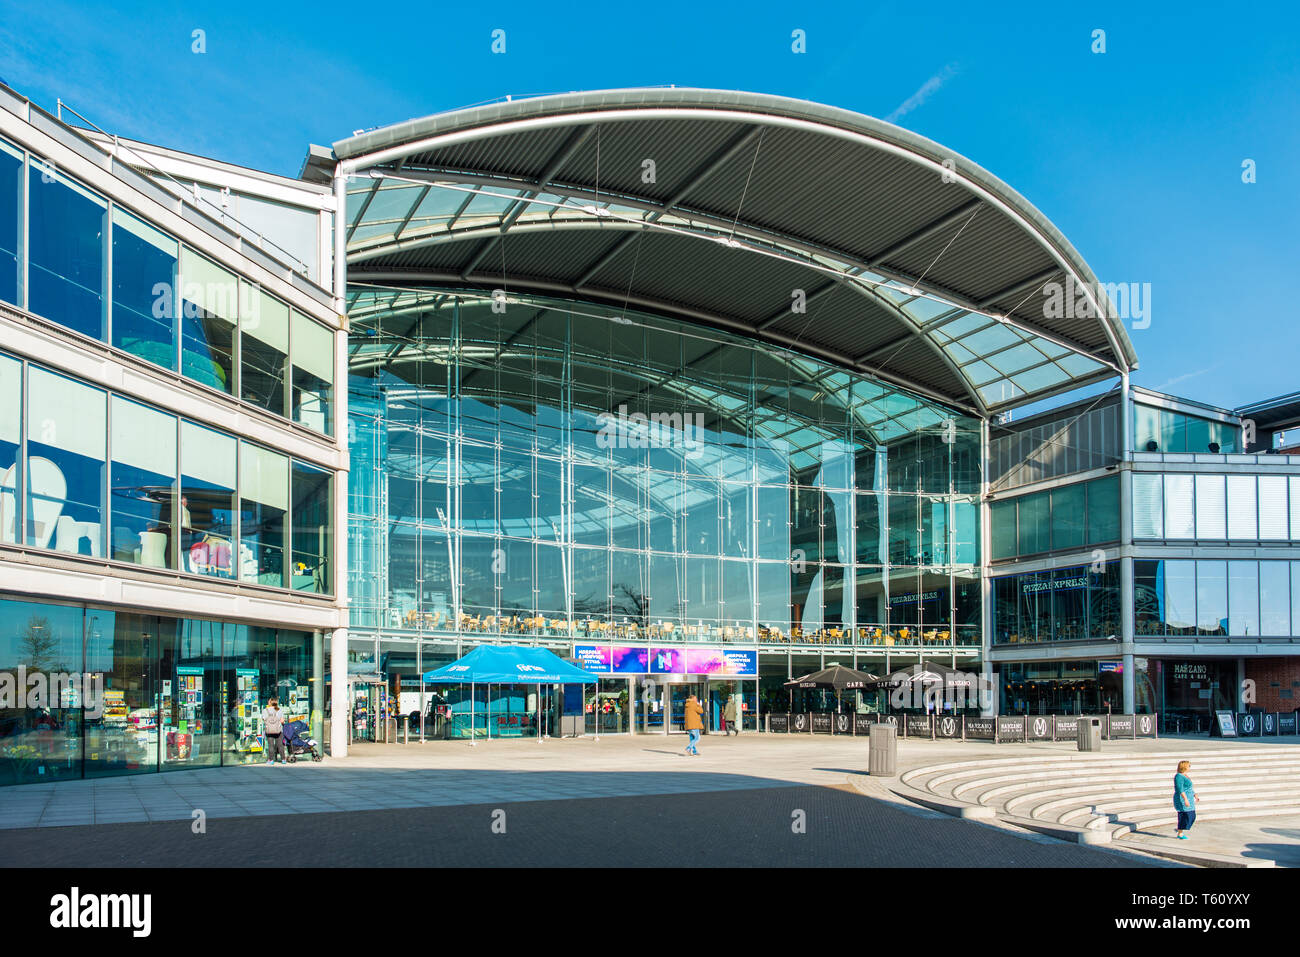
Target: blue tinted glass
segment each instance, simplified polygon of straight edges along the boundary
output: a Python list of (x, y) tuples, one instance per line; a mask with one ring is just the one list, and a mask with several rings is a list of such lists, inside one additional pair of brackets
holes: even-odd
[(0, 144), (0, 299), (18, 305), (18, 278), (19, 274), (18, 249), (21, 221), (22, 160)]
[(106, 206), (46, 167), (32, 163), (29, 176), (29, 235), (28, 306), (32, 312), (93, 338), (103, 339), (104, 285), (104, 240)]
[(114, 346), (167, 369), (175, 370), (177, 364), (175, 304), (175, 284), (178, 246), (174, 241), (125, 213), (115, 209), (112, 236), (112, 278), (113, 292), (112, 337)]

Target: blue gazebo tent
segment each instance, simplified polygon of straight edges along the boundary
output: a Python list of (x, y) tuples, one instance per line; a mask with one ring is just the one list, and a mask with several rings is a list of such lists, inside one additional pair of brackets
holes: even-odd
[[(478, 683), (497, 684), (559, 684), (596, 683), (598, 679), (595, 675), (565, 661), (546, 648), (511, 645), (482, 645), (451, 664), (423, 673), (424, 682), (471, 684), (471, 709), (470, 713), (471, 743), (474, 744), (474, 688)], [(540, 695), (538, 701), (539, 718), (538, 739), (540, 743)]]

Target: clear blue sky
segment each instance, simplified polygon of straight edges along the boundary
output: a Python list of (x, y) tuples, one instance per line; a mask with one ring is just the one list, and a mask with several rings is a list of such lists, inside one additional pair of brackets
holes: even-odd
[[(588, 6), (557, 3), (312, 3), (113, 3), (0, 0), (0, 77), (50, 111), (59, 96), (110, 132), (295, 176), (309, 143), (329, 144), (351, 132), (512, 94), (666, 84), (752, 90), (821, 101), (894, 121), (966, 155), (1017, 189), (1057, 224), (1104, 281), (1152, 283), (1152, 326), (1131, 333), (1141, 361), (1136, 383), (1228, 406), (1299, 389), (1300, 311), (1292, 288), (1300, 271), (1300, 19), (1295, 4), (1170, 5), (1167, 11), (1134, 11), (1129, 3), (1033, 3), (1000, 5), (908, 2), (851, 4), (629, 2)], [(1257, 183), (1242, 184), (1240, 166), (1247, 157), (1257, 163)], [(791, 30), (806, 30), (807, 54), (791, 53)], [(507, 54), (490, 53), (490, 33), (506, 30)], [(1106, 53), (1091, 53), (1093, 29), (1106, 30)], [(207, 53), (191, 53), (193, 30), (205, 30)]]

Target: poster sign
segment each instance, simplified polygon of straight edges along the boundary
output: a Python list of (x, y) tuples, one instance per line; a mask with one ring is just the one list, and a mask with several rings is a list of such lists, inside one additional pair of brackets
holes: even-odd
[(841, 735), (849, 735), (853, 733), (853, 715), (843, 713), (832, 715), (833, 733)]
[(650, 649), (643, 647), (625, 647), (615, 646), (610, 649), (610, 669), (613, 673), (626, 674), (649, 674)]
[(932, 736), (931, 715), (907, 715), (905, 719), (907, 737), (923, 737), (928, 738)]
[(858, 735), (869, 735), (871, 726), (875, 723), (875, 716), (871, 714), (855, 714), (853, 723), (854, 729), (854, 733)]
[(935, 734), (936, 738), (951, 739), (960, 738), (962, 721), (961, 716), (947, 715), (935, 717)]
[(787, 713), (773, 713), (768, 716), (768, 726), (770, 731), (776, 733), (788, 733), (790, 730), (790, 715)]
[(1237, 723), (1238, 736), (1242, 737), (1253, 736), (1260, 736), (1262, 729), (1261, 715), (1252, 712), (1238, 714)]
[(1026, 733), (1026, 720), (1024, 716), (998, 716), (996, 720), (996, 742), (1024, 742)]
[(1297, 734), (1297, 714), (1293, 712), (1291, 713), (1282, 713), (1277, 716), (1278, 730), (1278, 734), (1283, 735), (1293, 735)]
[(1062, 741), (1077, 740), (1079, 720), (1079, 716), (1055, 716), (1053, 723), (1053, 740)]
[(1122, 661), (1098, 661), (1098, 668), (1099, 674), (1123, 674), (1123, 665)]
[(578, 661), (583, 669), (590, 672), (605, 673), (610, 672), (610, 647), (602, 645), (575, 644), (573, 655)]
[(1111, 714), (1109, 718), (1107, 739), (1134, 738), (1134, 716)]
[(687, 648), (686, 653), (686, 673), (694, 675), (721, 675), (753, 677), (757, 675), (757, 651), (752, 649), (708, 648)]
[(1155, 714), (1143, 714), (1135, 716), (1135, 737), (1155, 737), (1157, 733), (1157, 719)]
[(1234, 713), (1230, 711), (1216, 711), (1214, 721), (1211, 726), (1211, 736), (1228, 737), (1238, 737)]
[(1052, 740), (1054, 733), (1054, 720), (1052, 716), (1039, 715), (1026, 718), (1026, 739), (1033, 741), (1039, 741)]
[(796, 733), (803, 733), (810, 732), (810, 725), (808, 713), (795, 713), (790, 716), (790, 731)]
[(1277, 716), (1273, 713), (1265, 713), (1263, 716), (1263, 723), (1262, 734), (1276, 736), (1278, 732), (1277, 727)]
[(650, 674), (685, 674), (685, 656), (680, 648), (665, 647), (667, 648), (648, 648)]
[(965, 737), (969, 740), (994, 740), (996, 719), (992, 717), (977, 717), (967, 716), (964, 720)]
[(811, 713), (810, 718), (811, 730), (815, 733), (831, 733), (832, 727), (832, 715), (825, 713)]

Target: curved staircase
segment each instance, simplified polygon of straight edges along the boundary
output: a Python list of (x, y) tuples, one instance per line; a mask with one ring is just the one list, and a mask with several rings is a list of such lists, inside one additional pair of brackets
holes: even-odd
[(993, 816), (1011, 823), (1074, 831), (1081, 842), (1101, 842), (1156, 828), (1173, 828), (1176, 818), (1172, 803), (1173, 779), (1178, 760), (1192, 760), (1191, 776), (1197, 793), (1197, 821), (1261, 817), (1300, 813), (1300, 748), (1236, 747), (1210, 750), (1078, 755), (951, 762), (918, 768), (902, 773), (900, 796), (940, 804), (965, 816)]

